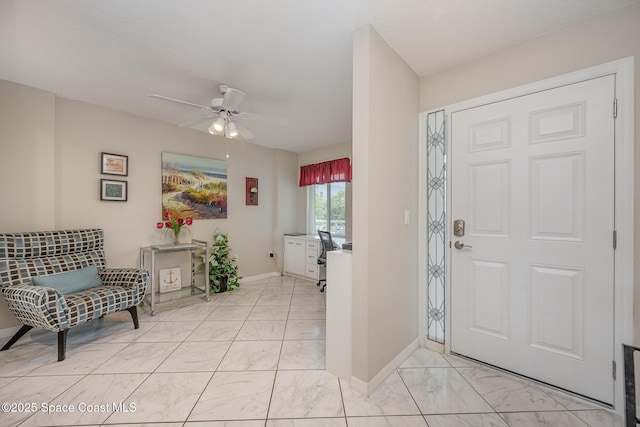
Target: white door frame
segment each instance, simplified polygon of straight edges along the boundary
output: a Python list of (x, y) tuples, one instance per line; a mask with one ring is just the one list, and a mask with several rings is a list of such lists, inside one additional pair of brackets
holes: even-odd
[[(622, 414), (624, 410), (624, 383), (622, 343), (631, 344), (634, 337), (633, 316), (634, 294), (634, 113), (634, 57), (627, 58), (510, 89), (430, 110), (420, 113), (419, 168), (419, 222), (420, 236), (426, 236), (419, 241), (419, 306), (420, 314), (419, 327), (421, 344), (426, 347), (450, 353), (451, 274), (446, 274), (445, 291), (445, 346), (426, 339), (427, 264), (427, 228), (426, 217), (427, 213), (426, 186), (427, 169), (426, 154), (426, 119), (428, 114), (440, 110), (445, 110), (447, 154), (451, 153), (451, 113), (475, 107), (608, 75), (616, 74), (617, 117), (615, 124), (615, 221), (617, 232), (617, 248), (615, 252), (614, 317), (614, 355), (617, 366), (616, 380), (614, 386), (614, 405), (616, 412)], [(451, 187), (447, 185), (447, 240), (451, 239)], [(446, 256), (446, 272), (450, 271), (450, 248)]]

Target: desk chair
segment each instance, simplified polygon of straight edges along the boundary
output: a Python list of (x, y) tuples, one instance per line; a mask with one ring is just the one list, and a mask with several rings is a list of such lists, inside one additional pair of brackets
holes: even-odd
[(328, 251), (333, 251), (335, 248), (330, 232), (318, 230), (318, 232), (322, 245), (322, 251), (320, 255), (317, 259), (317, 263), (321, 269), (324, 268), (325, 272), (325, 279), (320, 279), (317, 284), (318, 287), (323, 281), (325, 283), (319, 291), (324, 292), (326, 285), (326, 259)]

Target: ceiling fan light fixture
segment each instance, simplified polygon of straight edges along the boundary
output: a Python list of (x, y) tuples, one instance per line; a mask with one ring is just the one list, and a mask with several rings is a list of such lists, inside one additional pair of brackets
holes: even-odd
[[(225, 124), (225, 120), (223, 117), (219, 117), (213, 121), (211, 126), (209, 130), (211, 134), (216, 134), (222, 132), (224, 129)], [(212, 132), (211, 131), (212, 128), (215, 132), (216, 133)]]
[[(225, 84), (220, 84), (218, 88), (222, 96), (211, 100), (209, 106), (155, 94), (150, 94), (149, 96), (163, 100), (209, 112), (207, 116), (188, 121), (179, 125), (181, 127), (190, 127), (199, 130), (207, 129), (208, 133), (218, 136), (222, 136), (228, 139), (250, 140), (255, 137), (249, 130), (238, 122), (232, 123), (232, 121), (241, 119), (258, 121), (283, 126), (289, 125), (288, 119), (241, 111), (240, 106), (247, 95), (240, 90), (232, 88)], [(210, 124), (208, 128), (203, 128), (210, 119)]]
[(234, 138), (238, 136), (238, 131), (236, 126), (234, 122), (229, 121), (226, 126), (225, 133), (225, 135), (229, 138)]

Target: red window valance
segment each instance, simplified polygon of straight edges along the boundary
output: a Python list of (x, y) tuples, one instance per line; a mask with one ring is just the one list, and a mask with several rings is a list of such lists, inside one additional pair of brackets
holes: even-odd
[(304, 186), (334, 182), (351, 182), (352, 175), (351, 172), (351, 163), (349, 158), (342, 158), (325, 162), (303, 166), (300, 167), (300, 178), (299, 185), (300, 187)]

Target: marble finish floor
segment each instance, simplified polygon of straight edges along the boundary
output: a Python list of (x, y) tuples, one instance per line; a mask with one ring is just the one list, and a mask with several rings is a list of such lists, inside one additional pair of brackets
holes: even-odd
[(0, 426), (111, 426), (124, 425), (208, 427), (338, 427), (427, 426), (434, 427), (623, 426), (622, 420), (606, 409), (568, 395), (453, 356), (443, 355), (421, 348), (416, 350), (369, 398), (357, 393), (348, 384), (325, 371), (325, 302), (314, 283), (284, 276), (243, 283), (237, 291), (213, 296), (211, 301), (192, 300), (190, 305), (163, 310), (151, 317), (146, 306), (141, 307), (140, 329), (134, 330), (128, 313), (118, 313), (71, 330), (68, 335), (67, 360), (58, 363), (56, 334), (44, 331), (30, 332), (9, 350), (0, 353), (0, 402), (13, 402), (15, 411), (0, 412)]

